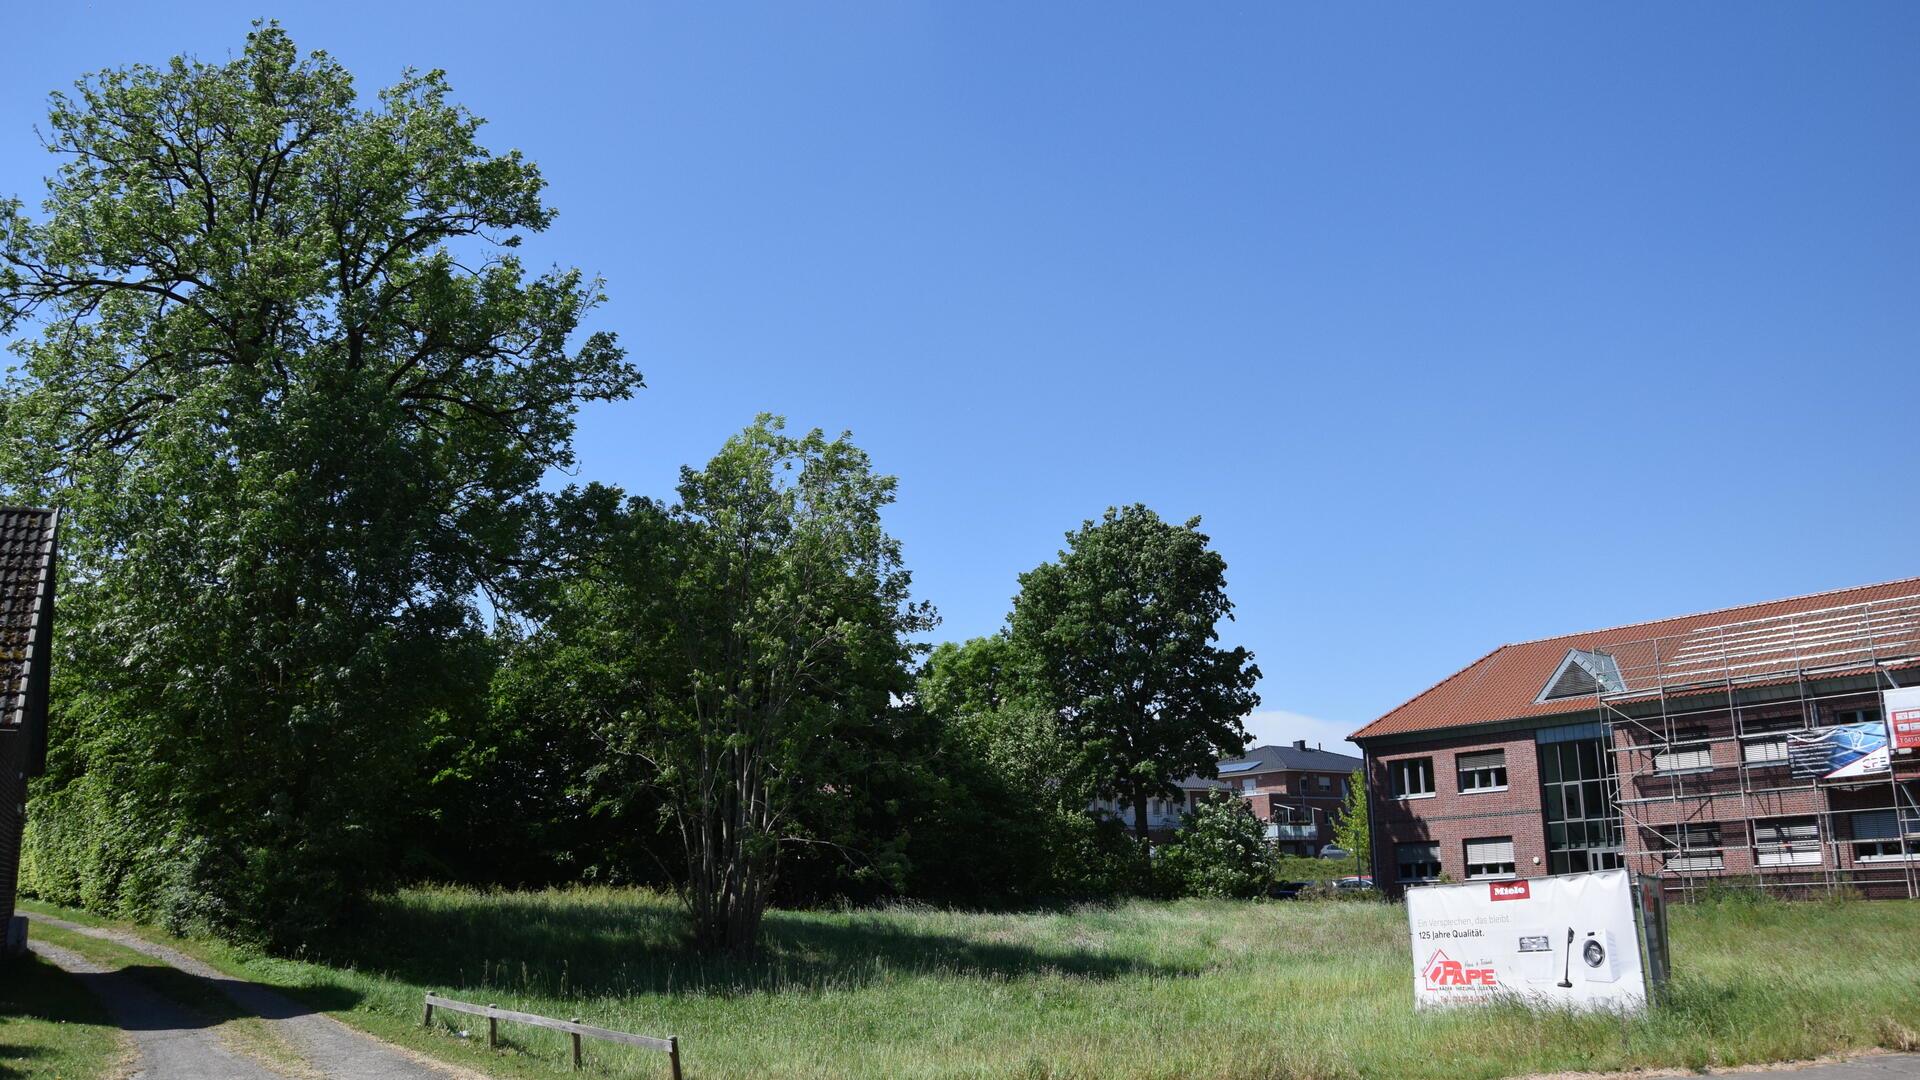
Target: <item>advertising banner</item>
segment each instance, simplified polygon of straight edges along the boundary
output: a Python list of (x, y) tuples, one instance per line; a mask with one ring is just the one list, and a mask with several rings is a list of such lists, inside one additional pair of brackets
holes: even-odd
[(1795, 779), (1842, 779), (1889, 772), (1888, 731), (1886, 724), (1871, 722), (1821, 728), (1788, 736), (1788, 755), (1791, 774)]
[[(1640, 1011), (1647, 1004), (1650, 983), (1641, 922), (1636, 916), (1640, 894), (1626, 869), (1408, 889), (1406, 900), (1413, 955), (1416, 1008), (1427, 1008), (1515, 999), (1534, 1005), (1585, 1010)], [(1645, 932), (1658, 931), (1661, 965), (1664, 969), (1664, 911), (1661, 907), (1657, 924), (1648, 918)], [(1657, 886), (1650, 902), (1660, 902)]]
[(1920, 750), (1920, 686), (1883, 691), (1883, 714), (1887, 720), (1887, 732), (1892, 749), (1896, 752), (1909, 752)]

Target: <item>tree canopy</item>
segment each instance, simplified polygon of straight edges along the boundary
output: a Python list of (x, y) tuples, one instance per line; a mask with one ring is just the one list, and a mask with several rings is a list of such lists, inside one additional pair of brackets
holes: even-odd
[(1022, 575), (1010, 622), (1012, 640), (1032, 656), (1038, 680), (1100, 794), (1116, 796), (1134, 809), (1135, 830), (1145, 844), (1148, 799), (1179, 797), (1178, 781), (1188, 775), (1215, 776), (1218, 757), (1243, 753), (1248, 739), (1241, 719), (1258, 705), (1258, 670), (1246, 648), (1218, 648), (1218, 623), (1233, 616), (1225, 588), (1225, 560), (1211, 549), (1196, 517), (1181, 525), (1169, 524), (1144, 505), (1114, 508), (1070, 534), (1059, 558)]
[(678, 503), (665, 509), (641, 499), (620, 503), (604, 489), (567, 493), (563, 516), (581, 519), (585, 553), (546, 610), (531, 653), (558, 676), (565, 709), (592, 722), (615, 768), (634, 790), (656, 796), (683, 866), (676, 878), (692, 916), (695, 939), (706, 948), (751, 949), (783, 864), (783, 850), (799, 845), (849, 846), (849, 831), (875, 769), (885, 764), (899, 697), (907, 694), (913, 635), (934, 625), (932, 610), (909, 599), (910, 578), (879, 518), (895, 487), (847, 437), (790, 436), (779, 419), (764, 416), (726, 444), (704, 468), (682, 470)]
[[(12, 200), (0, 206), (0, 331), (24, 330), (19, 365), (0, 393), (0, 478), (17, 498), (66, 507), (59, 702), (75, 732), (51, 785), (69, 805), (38, 838), (42, 876), (105, 901), (133, 890), (171, 895), (206, 917), (274, 937), (298, 936), (392, 873), (392, 837), (427, 728), (487, 679), (478, 597), (519, 574), (538, 481), (549, 468), (571, 466), (574, 414), (581, 401), (626, 398), (641, 382), (610, 333), (579, 334), (602, 289), (576, 269), (528, 274), (511, 249), (553, 220), (539, 171), (517, 152), (493, 153), (439, 71), (413, 72), (364, 103), (346, 70), (322, 52), (301, 54), (282, 29), (259, 24), (236, 59), (101, 71), (53, 99), (46, 145), (60, 159), (39, 216)], [(105, 853), (81, 853), (89, 833), (104, 838)]]

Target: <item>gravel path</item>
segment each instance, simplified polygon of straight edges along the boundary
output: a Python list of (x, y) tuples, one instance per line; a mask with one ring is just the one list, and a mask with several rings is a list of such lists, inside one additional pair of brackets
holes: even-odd
[(31, 942), (31, 951), (75, 976), (105, 1005), (113, 1019), (133, 1038), (140, 1060), (132, 1080), (284, 1080), (284, 1076), (228, 1048), (205, 1019), (152, 992), (128, 974), (109, 970), (72, 951), (41, 942)]
[[(297, 1051), (317, 1075), (336, 1080), (477, 1080), (476, 1074), (433, 1063), (360, 1032), (262, 985), (229, 977), (195, 958), (128, 932), (81, 925), (53, 917), (31, 914), (34, 921), (123, 946), (210, 982), (249, 1013), (262, 1019), (277, 1036)], [(254, 1063), (252, 1072), (220, 1072), (188, 1060), (159, 1059), (148, 1054), (146, 1042), (140, 1041), (145, 1070), (135, 1074), (141, 1080), (250, 1080), (282, 1077)], [(32, 948), (69, 971), (68, 960), (88, 963), (69, 951), (36, 943)], [(111, 988), (128, 986), (163, 1006), (169, 1004), (136, 984), (130, 977), (120, 976)], [(217, 1047), (218, 1040), (203, 1028), (192, 1034)], [(122, 1022), (139, 1042), (141, 1030)], [(111, 1010), (115, 1004), (102, 993)], [(186, 1016), (176, 1005), (173, 1012)]]
[(1897, 1078), (1920, 1078), (1920, 1054), (1890, 1054), (1858, 1058), (1851, 1061), (1830, 1063), (1792, 1070), (1792, 1075), (1815, 1080), (1893, 1080)]

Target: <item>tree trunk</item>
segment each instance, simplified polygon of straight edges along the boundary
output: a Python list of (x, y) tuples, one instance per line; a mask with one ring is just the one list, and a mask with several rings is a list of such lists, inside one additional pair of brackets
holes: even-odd
[(1149, 845), (1148, 824), (1148, 798), (1144, 792), (1136, 790), (1133, 797), (1134, 808), (1135, 826), (1139, 842), (1144, 851)]

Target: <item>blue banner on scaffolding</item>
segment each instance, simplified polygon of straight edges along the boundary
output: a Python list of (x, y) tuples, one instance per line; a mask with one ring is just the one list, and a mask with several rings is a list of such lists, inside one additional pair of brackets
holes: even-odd
[(1840, 779), (1886, 773), (1891, 766), (1885, 724), (1875, 722), (1836, 726), (1790, 735), (1788, 739), (1788, 755), (1792, 776), (1796, 779)]

